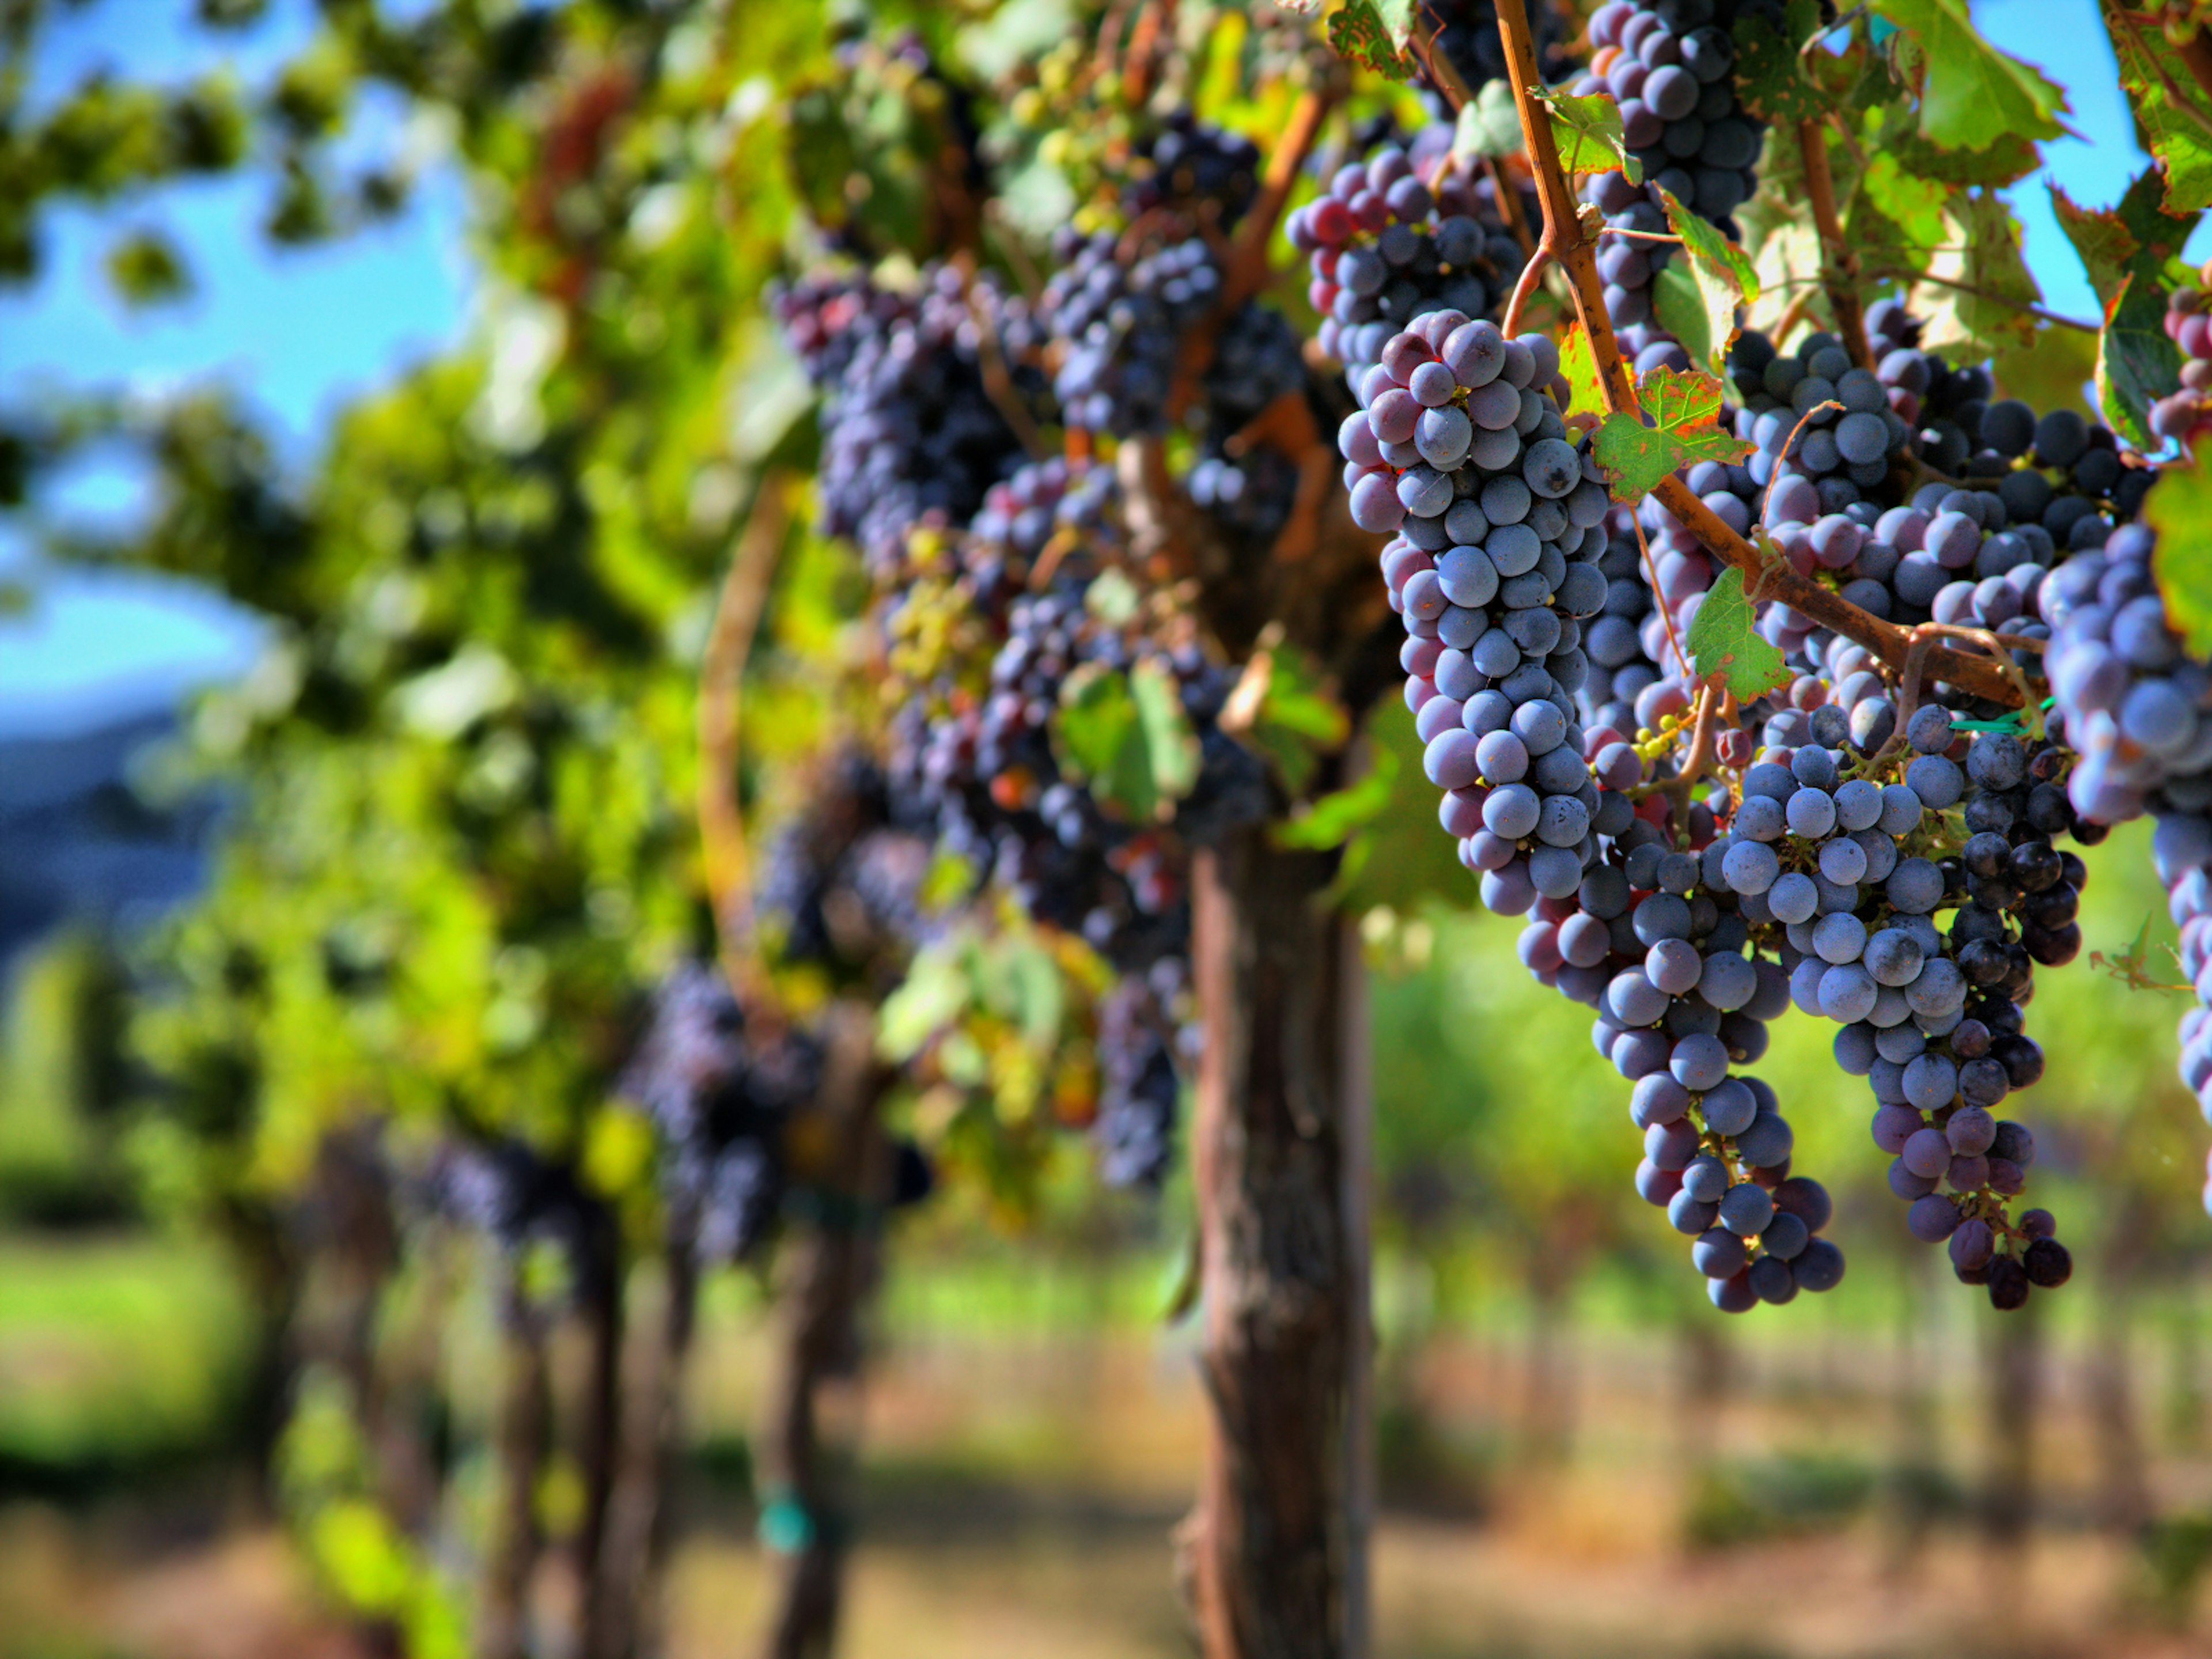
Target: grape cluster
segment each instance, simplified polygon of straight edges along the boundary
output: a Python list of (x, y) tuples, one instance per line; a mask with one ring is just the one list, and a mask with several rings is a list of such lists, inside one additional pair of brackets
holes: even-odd
[(2212, 807), (2212, 671), (2189, 658), (2170, 626), (2150, 567), (2156, 536), (2147, 526), (2130, 525), (2115, 532), (2099, 551), (2075, 556), (2051, 578), (2046, 610), (2056, 623), (2046, 670), (2065, 734), (2079, 757), (2067, 783), (2072, 803), (2081, 816), (2108, 825), (2137, 817), (2146, 810), (2197, 814)]
[(1273, 445), (1241, 441), (1246, 428), (1281, 398), (1304, 392), (1308, 377), (1298, 337), (1285, 319), (1273, 310), (1249, 301), (1237, 308), (1220, 328), (1200, 386), (1200, 449), (1183, 482), (1187, 494), (1230, 535), (1238, 550), (1259, 555), (1273, 545), (1285, 525), (1297, 495), (1297, 463)]
[[(1272, 806), (1261, 763), (1218, 725), (1232, 681), (1195, 643), (1146, 611), (1127, 618), (1091, 603), (1092, 584), (1122, 559), (1118, 495), (1110, 467), (1052, 460), (1024, 468), (991, 493), (973, 532), (919, 562), (923, 575), (887, 599), (884, 617), (894, 676), (890, 772), (893, 798), (916, 803), (944, 846), (969, 860), (1036, 920), (1081, 936), (1103, 955), (1127, 988), (1102, 1013), (1099, 1146), (1109, 1179), (1155, 1182), (1166, 1167), (1175, 1102), (1172, 1011), (1187, 973), (1188, 848), (1263, 817)], [(1079, 670), (1126, 672), (1144, 660), (1170, 675), (1200, 743), (1198, 777), (1167, 824), (1128, 824), (1108, 815), (1083, 783), (1062, 774), (1050, 733), (1064, 684)]]
[(1185, 963), (1179, 957), (1165, 957), (1145, 975), (1124, 975), (1099, 1000), (1096, 1039), (1101, 1083), (1097, 1119), (1093, 1127), (1102, 1174), (1110, 1185), (1158, 1187), (1172, 1163), (1172, 1138), (1179, 1100), (1175, 1009), (1187, 988)]
[(897, 970), (924, 927), (919, 894), (929, 858), (927, 842), (911, 827), (896, 823), (889, 783), (878, 760), (863, 750), (850, 745), (835, 751), (810, 781), (805, 807), (771, 839), (754, 901), (754, 920), (769, 936), (773, 960), (866, 975), (880, 969)]
[(563, 1291), (573, 1293), (611, 1219), (605, 1200), (585, 1187), (571, 1163), (553, 1157), (521, 1138), (508, 1136), (477, 1140), (449, 1140), (440, 1146), (420, 1172), (400, 1189), (413, 1208), (491, 1241), (508, 1258), (519, 1258), (537, 1247), (550, 1247), (568, 1267)]
[(619, 1093), (647, 1113), (661, 1142), (660, 1178), (675, 1242), (706, 1261), (735, 1261), (750, 1254), (767, 1237), (781, 1210), (786, 1179), (784, 1135), (793, 1118), (809, 1106), (819, 1085), (823, 1060), (820, 1044), (801, 1027), (749, 1016), (713, 964), (695, 962), (676, 969), (655, 991), (645, 1033), (619, 1086)]
[(1139, 258), (1127, 258), (1121, 236), (1107, 229), (1084, 235), (1066, 228), (1054, 239), (1057, 268), (1047, 283), (1038, 307), (1038, 325), (1056, 343), (1060, 359), (1053, 382), (1063, 420), (1070, 428), (1121, 437), (1158, 431), (1164, 422), (1182, 335), (1218, 302), (1223, 276), (1212, 248), (1200, 236), (1171, 242)]
[[(1743, 797), (1705, 874), (1738, 896), (1742, 914), (1755, 927), (1779, 926), (1793, 1002), (1841, 1025), (1835, 1054), (1844, 1071), (1868, 1077), (1878, 1103), (1873, 1137), (1893, 1158), (1889, 1185), (1909, 1204), (1908, 1227), (1929, 1243), (1950, 1241), (1954, 1268), (1968, 1282), (1986, 1284), (1999, 1307), (2019, 1306), (2030, 1285), (2063, 1283), (2067, 1262), (2045, 1218), (2036, 1233), (2009, 1223), (2006, 1200), (2021, 1192), (2034, 1143), (2024, 1127), (1995, 1119), (1989, 1109), (2042, 1076), (2043, 1054), (2022, 1030), (2021, 1005), (2033, 994), (2033, 964), (2063, 963), (2079, 950), (2080, 860), (2051, 847), (2047, 836), (2068, 821), (2063, 793), (2032, 774), (2030, 747), (2008, 732), (1957, 733), (1947, 708), (1924, 706), (1906, 724), (1910, 759), (1900, 780), (1883, 782), (1841, 744), (1842, 712), (1831, 703), (1814, 712), (1811, 743), (1768, 750), (1743, 774)], [(1956, 858), (1942, 857), (1940, 813), (1962, 803), (1970, 836)], [(1947, 933), (1933, 920), (1946, 907), (1956, 910)]]
[(926, 271), (919, 295), (887, 299), (863, 277), (850, 279), (842, 295), (821, 283), (778, 292), (770, 301), (802, 363), (823, 394), (820, 513), (823, 532), (853, 539), (877, 569), (894, 568), (913, 526), (963, 525), (1021, 449), (1016, 435), (985, 389), (979, 358), (979, 336), (958, 272), (939, 266)]
[[(1448, 61), (1470, 94), (1480, 94), (1486, 84), (1508, 79), (1508, 70), (1493, 0), (1432, 0), (1424, 9), (1425, 20), (1433, 19), (1436, 31), (1431, 46)], [(1541, 75), (1547, 85), (1565, 78), (1572, 64), (1563, 50), (1569, 32), (1556, 7), (1540, 3), (1527, 8)], [(1427, 102), (1439, 119), (1449, 119), (1452, 112), (1441, 88), (1432, 86), (1425, 70), (1417, 76)]]
[(1326, 194), (1291, 215), (1285, 227), (1293, 246), (1310, 256), (1310, 301), (1322, 318), (1316, 340), (1324, 354), (1347, 364), (1346, 380), (1356, 393), (1367, 368), (1380, 361), (1386, 342), (1425, 313), (1448, 310), (1476, 318), (1503, 306), (1527, 263), (1521, 246), (1505, 228), (1491, 179), (1439, 164), (1431, 183), (1404, 149), (1389, 144), (1364, 161), (1340, 167)]
[(1131, 174), (1121, 191), (1123, 210), (1132, 222), (1163, 211), (1227, 231), (1241, 219), (1256, 197), (1261, 156), (1257, 147), (1246, 137), (1203, 122), (1185, 108), (1173, 112), (1134, 145)]
[[(1778, 24), (1780, 8), (1765, 0), (1658, 0), (1655, 5), (1612, 0), (1591, 16), (1589, 34), (1596, 49), (1589, 73), (1574, 84), (1577, 96), (1606, 93), (1619, 102), (1626, 143), (1641, 167), (1641, 185), (1618, 171), (1594, 174), (1583, 191), (1615, 231), (1665, 235), (1669, 230), (1659, 191), (1668, 191), (1683, 206), (1735, 236), (1733, 214), (1754, 194), (1765, 123), (1739, 105), (1735, 78), (1735, 47), (1730, 33), (1740, 18), (1763, 15)], [(1653, 283), (1673, 251), (1668, 244), (1618, 234), (1606, 240), (1598, 257), (1608, 315), (1639, 374), (1658, 367), (1688, 368), (1687, 356), (1655, 319)]]

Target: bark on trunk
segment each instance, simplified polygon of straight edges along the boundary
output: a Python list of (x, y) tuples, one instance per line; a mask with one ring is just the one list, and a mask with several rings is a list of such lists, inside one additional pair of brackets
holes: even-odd
[[(787, 1246), (789, 1274), (782, 1295), (787, 1319), (783, 1370), (773, 1397), (761, 1464), (765, 1528), (781, 1559), (778, 1605), (763, 1651), (768, 1659), (825, 1659), (835, 1649), (853, 1517), (852, 1428), (862, 1353), (862, 1313), (879, 1275), (882, 1214), (891, 1194), (892, 1161), (878, 1113), (886, 1080), (875, 1061), (873, 1018), (863, 1010), (842, 1008), (831, 1023), (828, 1060), (817, 1108), (828, 1128), (826, 1166), (815, 1179), (820, 1212), (814, 1225)], [(844, 1391), (846, 1434), (834, 1434), (826, 1425)]]
[(476, 1646), (478, 1659), (524, 1659), (529, 1650), (530, 1597), (544, 1540), (538, 1513), (537, 1490), (550, 1439), (551, 1413), (549, 1368), (544, 1335), (524, 1303), (518, 1266), (511, 1265), (505, 1307), (506, 1377), (498, 1435), (499, 1490), (495, 1535), (487, 1558)]
[(1205, 1029), (1193, 1158), (1200, 1203), (1205, 1378), (1212, 1409), (1209, 1451), (1198, 1506), (1183, 1534), (1187, 1571), (1206, 1659), (1346, 1659), (1353, 1538), (1347, 1522), (1346, 1438), (1354, 1361), (1365, 1340), (1353, 1334), (1358, 1254), (1346, 1220), (1344, 1173), (1351, 1050), (1345, 1016), (1346, 981), (1355, 971), (1343, 921), (1322, 901), (1334, 866), (1326, 857), (1277, 848), (1257, 829), (1233, 836), (1198, 857), (1193, 882), (1195, 978)]
[(580, 1301), (587, 1345), (580, 1452), (585, 1489), (584, 1511), (577, 1538), (575, 1559), (582, 1580), (582, 1620), (586, 1654), (597, 1656), (593, 1638), (609, 1620), (608, 1537), (623, 1450), (627, 1272), (614, 1218), (605, 1216), (591, 1237)]
[(673, 1490), (684, 1446), (683, 1384), (696, 1322), (697, 1276), (695, 1255), (679, 1238), (669, 1255), (649, 1370), (624, 1389), (614, 1473), (586, 1613), (585, 1659), (638, 1659), (659, 1649), (660, 1587), (672, 1531)]

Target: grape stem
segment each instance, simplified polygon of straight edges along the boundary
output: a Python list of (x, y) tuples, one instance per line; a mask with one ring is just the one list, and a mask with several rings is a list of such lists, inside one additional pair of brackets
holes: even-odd
[(1875, 367), (1866, 330), (1864, 310), (1858, 292), (1859, 261), (1844, 238), (1826, 149), (1825, 119), (1809, 116), (1798, 123), (1798, 135), (1812, 210), (1823, 248), (1822, 274), (1832, 311), (1846, 350), (1855, 366), (1871, 372)]
[[(1514, 96), (1545, 217), (1540, 245), (1566, 273), (1598, 368), (1601, 392), (1609, 413), (1640, 416), (1636, 392), (1605, 307), (1590, 237), (1561, 165), (1548, 114), (1537, 98), (1538, 78), (1533, 38), (1524, 0), (1497, 0), (1496, 13)], [(1814, 623), (1863, 645), (1893, 671), (1902, 672), (1913, 642), (1906, 629), (1874, 617), (1828, 588), (1784, 565), (1770, 572), (1758, 551), (1695, 495), (1679, 475), (1668, 475), (1653, 491), (1665, 507), (1711, 553), (1755, 579), (1764, 575), (1775, 598)], [(1997, 663), (1946, 647), (1933, 646), (1926, 665), (1970, 693), (2009, 707), (2021, 702), (2021, 692)]]
[(733, 993), (746, 1007), (771, 1018), (779, 1006), (758, 948), (752, 903), (749, 852), (738, 788), (743, 679), (785, 538), (789, 511), (781, 475), (770, 471), (761, 478), (745, 526), (722, 583), (701, 663), (696, 723), (698, 763), (696, 808), (702, 836), (703, 874), (717, 935), (719, 960)]
[(1540, 245), (1526, 264), (1513, 291), (1501, 324), (1502, 330), (1509, 338), (1517, 335), (1525, 307), (1540, 285), (1544, 270), (1551, 262), (1551, 255), (1547, 248)]

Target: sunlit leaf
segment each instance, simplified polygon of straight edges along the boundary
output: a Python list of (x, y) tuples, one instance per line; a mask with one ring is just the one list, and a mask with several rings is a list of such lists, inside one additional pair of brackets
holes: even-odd
[(1642, 165), (1627, 151), (1619, 105), (1608, 93), (1599, 93), (1579, 96), (1545, 90), (1538, 94), (1551, 113), (1553, 133), (1563, 170), (1569, 175), (1623, 170), (1632, 183), (1642, 183)]
[(1911, 66), (1921, 92), (1920, 132), (1929, 140), (1948, 149), (1984, 149), (2009, 135), (2036, 140), (2057, 137), (2066, 131), (2058, 118), (2066, 109), (2064, 92), (2031, 65), (1991, 46), (1973, 25), (1966, 0), (1875, 0), (1877, 11), (1911, 35), (1917, 52)]
[(2212, 100), (2199, 89), (2188, 67), (2155, 20), (2121, 8), (2106, 7), (2105, 14), (2124, 86), (2153, 153), (2165, 168), (2165, 205), (2172, 211), (2212, 208)]
[(1411, 80), (1418, 66), (1412, 56), (1401, 51), (1372, 0), (1353, 0), (1330, 16), (1328, 23), (1330, 45), (1340, 57), (1396, 81)]
[(1740, 103), (1770, 123), (1784, 127), (1823, 113), (1824, 100), (1803, 71), (1800, 49), (1821, 27), (1818, 0), (1790, 0), (1780, 33), (1765, 16), (1753, 13), (1739, 18), (1733, 34), (1738, 49), (1734, 76)]
[(2203, 465), (2167, 467), (2144, 501), (2143, 517), (2159, 533), (2152, 566), (2170, 624), (2182, 635), (2191, 653), (2200, 659), (2212, 655), (2212, 477)]
[(1732, 566), (1722, 572), (1705, 597), (1692, 623), (1685, 644), (1699, 677), (1718, 676), (1740, 702), (1747, 702), (1769, 690), (1789, 684), (1791, 677), (1782, 652), (1756, 632), (1756, 611), (1745, 594), (1742, 572)]
[(1716, 426), (1723, 396), (1721, 383), (1704, 376), (1661, 368), (1643, 377), (1638, 388), (1644, 418), (1622, 411), (1607, 416), (1598, 428), (1594, 447), (1598, 463), (1612, 483), (1613, 498), (1626, 502), (1638, 500), (1669, 474), (1701, 460), (1740, 461), (1753, 447)]

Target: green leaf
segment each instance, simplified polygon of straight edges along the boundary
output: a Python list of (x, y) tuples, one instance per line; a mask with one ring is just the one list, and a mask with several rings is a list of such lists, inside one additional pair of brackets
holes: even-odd
[(1504, 157), (1522, 149), (1522, 138), (1517, 110), (1508, 82), (1501, 78), (1486, 82), (1473, 100), (1459, 112), (1455, 123), (1452, 155), (1456, 161), (1474, 157)]
[(1103, 571), (1091, 581), (1085, 593), (1085, 610), (1112, 627), (1122, 628), (1135, 621), (1141, 606), (1141, 596), (1127, 575), (1119, 568), (1109, 568)]
[(2212, 207), (2212, 116), (2206, 100), (2197, 96), (2192, 75), (2154, 20), (2147, 27), (2127, 11), (2107, 8), (2105, 14), (2118, 63), (2120, 76), (2152, 153), (2165, 167), (2165, 207), (2176, 211)]
[(1580, 97), (1540, 89), (1536, 94), (1550, 112), (1553, 137), (1563, 170), (1569, 175), (1623, 170), (1632, 183), (1642, 183), (1642, 166), (1627, 151), (1618, 103), (1608, 94), (1600, 93)]
[(1965, 0), (1876, 0), (1875, 10), (1912, 36), (1919, 55), (1916, 66), (1921, 100), (1919, 131), (1932, 143), (1949, 149), (1983, 150), (2010, 134), (2037, 140), (2057, 137), (2067, 131), (2057, 118), (2066, 108), (2064, 92), (2032, 66), (1990, 46), (1974, 27)]
[(973, 1001), (973, 984), (968, 969), (965, 938), (957, 935), (927, 945), (914, 958), (904, 981), (881, 1005), (878, 1029), (878, 1050), (886, 1060), (902, 1064), (914, 1058), (942, 1030), (963, 1016)]
[(1271, 760), (1291, 794), (1301, 794), (1310, 781), (1319, 755), (1340, 750), (1351, 736), (1351, 718), (1340, 701), (1322, 684), (1309, 659), (1297, 649), (1278, 644), (1269, 651), (1264, 685), (1249, 732), (1252, 744)]
[(1738, 52), (1735, 70), (1738, 101), (1773, 125), (1784, 125), (1820, 115), (1825, 106), (1819, 92), (1804, 74), (1800, 48), (1821, 29), (1817, 0), (1790, 0), (1780, 34), (1763, 15), (1747, 15), (1739, 20), (1733, 33)]
[(1065, 772), (1089, 787), (1095, 799), (1110, 811), (1139, 823), (1163, 819), (1172, 802), (1188, 793), (1199, 769), (1199, 745), (1182, 705), (1180, 690), (1170, 672), (1147, 659), (1124, 674), (1095, 663), (1082, 665), (1066, 679), (1052, 725), (1054, 748)]
[(180, 301), (194, 292), (195, 282), (182, 254), (172, 240), (159, 231), (146, 229), (128, 233), (110, 249), (104, 262), (109, 282), (127, 305), (137, 309)]
[(1367, 772), (1357, 782), (1322, 797), (1274, 829), (1274, 836), (1278, 845), (1313, 849), (1323, 849), (1341, 846), (1388, 809), (1393, 799), (1401, 767), (1397, 756), (1389, 750), (1377, 750)]
[(1738, 332), (1737, 307), (1756, 302), (1759, 291), (1759, 279), (1747, 255), (1709, 221), (1688, 209), (1662, 186), (1660, 192), (1672, 227), (1683, 241), (1678, 255), (1662, 270), (1656, 287), (1661, 323), (1682, 343), (1693, 362), (1719, 374)]
[(1598, 428), (1594, 445), (1596, 459), (1612, 483), (1614, 499), (1626, 502), (1638, 500), (1670, 473), (1702, 460), (1740, 461), (1753, 447), (1715, 425), (1723, 394), (1719, 381), (1703, 376), (1661, 368), (1643, 377), (1638, 386), (1644, 417), (1623, 412), (1608, 415)]
[(1733, 566), (1723, 571), (1705, 596), (1692, 623), (1685, 645), (1700, 677), (1719, 676), (1740, 702), (1748, 702), (1765, 692), (1790, 683), (1790, 675), (1782, 652), (1756, 632), (1754, 607), (1745, 595), (1742, 572)]
[(2153, 556), (2153, 572), (2165, 603), (2168, 622), (2183, 638), (2190, 653), (2200, 659), (2212, 654), (2212, 477), (2202, 465), (2167, 466), (2146, 498), (2142, 514), (2159, 536)]
[(1375, 9), (1395, 46), (1403, 52), (1409, 48), (1418, 21), (1420, 0), (1372, 0)]
[(1401, 52), (1371, 0), (1354, 0), (1328, 19), (1329, 44), (1340, 57), (1396, 81), (1410, 81), (1417, 66), (1412, 57)]
[(1464, 902), (1471, 880), (1449, 837), (1437, 834), (1437, 795), (1426, 784), (1421, 769), (1424, 748), (1412, 716), (1400, 699), (1389, 699), (1370, 714), (1362, 727), (1376, 769), (1389, 764), (1395, 785), (1388, 807), (1358, 830), (1347, 844), (1333, 895), (1340, 908), (1356, 916), (1380, 905), (1408, 915), (1417, 914), (1431, 896)]
[(2095, 376), (2100, 405), (2112, 427), (2140, 448), (2156, 448), (2159, 442), (2148, 426), (2150, 404), (2179, 388), (2180, 353), (2164, 329), (2166, 291), (2186, 277), (2180, 264), (2181, 251), (2200, 216), (2196, 211), (2172, 215), (2160, 205), (2165, 185), (2155, 166), (2138, 175), (2113, 210), (2079, 208), (2055, 185), (2051, 187), (2053, 209), (2081, 258), (2103, 307), (2103, 325), (2097, 343)]
[(2035, 143), (2018, 132), (2006, 132), (1982, 150), (1947, 149), (1930, 143), (1914, 130), (1905, 112), (1899, 111), (1901, 130), (1885, 132), (1879, 141), (1877, 159), (1888, 158), (1899, 171), (1914, 179), (1937, 185), (2001, 186), (2014, 183), (2042, 165)]

